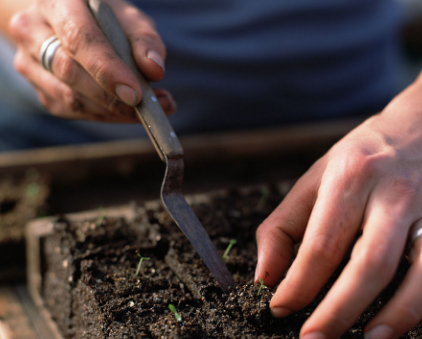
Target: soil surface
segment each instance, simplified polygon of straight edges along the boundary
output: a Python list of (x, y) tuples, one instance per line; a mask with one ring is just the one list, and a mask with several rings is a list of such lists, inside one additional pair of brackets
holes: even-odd
[[(158, 205), (148, 204), (135, 207), (137, 216), (134, 221), (129, 223), (123, 219), (103, 217), (92, 220), (73, 222), (63, 218), (57, 220), (54, 225), (55, 233), (43, 240), (43, 295), (45, 303), (66, 339), (95, 338), (298, 338), (300, 328), (327, 292), (341, 271), (341, 266), (313, 302), (304, 309), (284, 319), (276, 319), (270, 316), (269, 303), (275, 289), (265, 288), (257, 295), (259, 286), (253, 284), (256, 255), (255, 231), (257, 227), (280, 202), (290, 186), (287, 184), (213, 195), (208, 201), (192, 201), (192, 208), (206, 229), (218, 251), (222, 254), (232, 238), (238, 240), (230, 252), (226, 263), (237, 284), (228, 295), (224, 294), (188, 241), (166, 212)], [(404, 258), (393, 281), (342, 338), (363, 338), (363, 327), (391, 297), (408, 269), (407, 263)], [(401, 338), (422, 338), (422, 328), (421, 324)], [(139, 260), (138, 253), (150, 259), (143, 261), (139, 274), (135, 275)], [(179, 322), (169, 308), (169, 304), (173, 304), (181, 318)]]

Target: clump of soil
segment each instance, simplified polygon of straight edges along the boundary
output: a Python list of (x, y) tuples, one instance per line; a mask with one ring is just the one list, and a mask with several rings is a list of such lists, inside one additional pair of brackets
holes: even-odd
[[(55, 223), (55, 233), (44, 240), (43, 253), (44, 270), (43, 275), (43, 295), (45, 303), (66, 339), (73, 338), (298, 338), (300, 328), (322, 299), (341, 271), (337, 271), (314, 301), (304, 309), (284, 319), (275, 319), (270, 315), (269, 302), (275, 290), (266, 287), (257, 295), (259, 286), (253, 284), (254, 269), (256, 262), (256, 246), (254, 238), (256, 228), (281, 201), (287, 190), (274, 186), (263, 189), (254, 189), (240, 192), (234, 191), (224, 195), (215, 195), (207, 201), (193, 202), (192, 208), (206, 229), (218, 251), (223, 254), (231, 238), (237, 240), (226, 262), (237, 283), (227, 295), (223, 293), (193, 248), (162, 207), (148, 205), (136, 207), (137, 217), (132, 223), (122, 219), (105, 217), (100, 219), (72, 222), (62, 218)], [(348, 338), (360, 338), (365, 325), (390, 298), (406, 272), (407, 264), (404, 259), (394, 280), (343, 337)], [(402, 338), (419, 338), (422, 334), (422, 327), (418, 326)], [(142, 263), (140, 274), (134, 276), (139, 260), (138, 253), (151, 259)], [(169, 307), (173, 303), (181, 317), (179, 323)]]

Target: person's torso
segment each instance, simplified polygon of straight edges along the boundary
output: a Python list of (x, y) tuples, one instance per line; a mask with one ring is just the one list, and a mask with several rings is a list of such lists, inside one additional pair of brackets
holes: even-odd
[(136, 4), (156, 21), (158, 30), (167, 46), (166, 77), (159, 85), (170, 89), (179, 103), (179, 111), (174, 118), (176, 124), (186, 125), (181, 130), (195, 128), (202, 130), (220, 127), (227, 128), (246, 125), (252, 126), (371, 112), (381, 109), (397, 91), (395, 80), (397, 63), (395, 33), (401, 14), (400, 9), (393, 0), (326, 0), (322, 1), (306, 0), (261, 1), (251, 0), (133, 0)]

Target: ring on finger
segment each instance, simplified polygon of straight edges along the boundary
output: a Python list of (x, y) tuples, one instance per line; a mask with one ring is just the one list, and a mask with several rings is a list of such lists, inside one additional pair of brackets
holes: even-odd
[(56, 36), (52, 36), (44, 41), (41, 47), (40, 53), (40, 57), (41, 63), (44, 69), (52, 73), (52, 63), (55, 53), (60, 46), (60, 41)]

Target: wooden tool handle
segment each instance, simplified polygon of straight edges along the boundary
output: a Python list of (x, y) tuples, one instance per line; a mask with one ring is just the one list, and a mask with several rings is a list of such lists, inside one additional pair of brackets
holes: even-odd
[(142, 87), (142, 101), (135, 109), (157, 151), (164, 162), (169, 158), (178, 157), (183, 155), (183, 150), (171, 125), (152, 89), (148, 82), (139, 70), (132, 55), (132, 51), (126, 36), (122, 29), (118, 20), (111, 7), (106, 3), (99, 0), (89, 0), (89, 5), (93, 16), (120, 58), (129, 66), (136, 76)]

